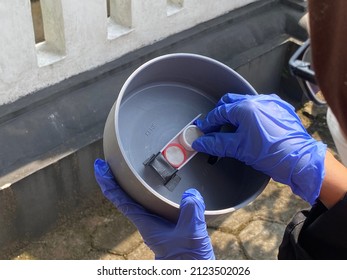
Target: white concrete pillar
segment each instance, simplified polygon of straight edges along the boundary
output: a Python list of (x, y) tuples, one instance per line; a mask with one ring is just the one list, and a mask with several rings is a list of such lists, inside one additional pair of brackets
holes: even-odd
[(183, 8), (184, 4), (184, 0), (167, 0), (167, 15), (169, 16), (175, 13), (180, 11)]
[(133, 26), (136, 32), (137, 39), (140, 41), (145, 41), (150, 42), (157, 39), (163, 31), (162, 26), (166, 19), (167, 0), (148, 0), (144, 1), (140, 0), (133, 0)]
[(112, 18), (116, 23), (125, 27), (131, 28), (132, 24), (132, 13), (131, 8), (132, 0), (110, 0), (110, 18)]
[(65, 57), (65, 45), (64, 22), (61, 1), (59, 0), (40, 0), (43, 23), (45, 41), (41, 42), (36, 45), (38, 66), (43, 67), (57, 62)]
[[(1, 24), (0, 33), (0, 104), (13, 100), (17, 98), (16, 89), (16, 84), (21, 82), (33, 69), (37, 67), (35, 47), (35, 40), (31, 14), (30, 0), (0, 0), (0, 20)], [(8, 86), (14, 83), (14, 86)]]
[(108, 19), (108, 40), (112, 40), (129, 33), (132, 29), (132, 0), (110, 0), (110, 16)]
[(74, 66), (75, 67), (84, 63), (80, 60), (94, 60), (95, 56), (105, 56), (104, 52), (104, 44), (106, 43), (107, 31), (107, 4), (105, 0), (61, 0), (64, 19), (64, 24), (66, 47), (66, 52), (67, 58), (75, 59)]
[(44, 29), (45, 41), (53, 46), (58, 50), (65, 53), (65, 45), (64, 26), (64, 22), (62, 12), (62, 6), (60, 0), (40, 0)]

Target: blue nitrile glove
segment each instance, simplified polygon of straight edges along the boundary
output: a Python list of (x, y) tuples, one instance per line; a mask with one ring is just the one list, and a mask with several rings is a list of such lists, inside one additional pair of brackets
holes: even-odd
[(203, 199), (199, 192), (194, 189), (189, 189), (183, 193), (180, 207), (180, 215), (177, 224), (176, 224), (150, 212), (134, 201), (119, 187), (107, 163), (101, 159), (97, 159), (94, 164), (95, 177), (105, 197), (113, 203), (119, 211), (132, 221), (139, 231), (143, 238), (146, 244), (155, 254), (155, 259), (174, 259), (178, 260), (197, 259), (202, 260), (215, 259), (213, 248), (208, 234), (204, 216), (205, 206)]
[[(206, 116), (205, 120), (196, 121), (197, 126), (206, 134), (194, 141), (192, 147), (197, 151), (221, 157), (233, 157), (272, 177), (276, 181), (289, 185), (293, 192), (311, 204), (313, 204), (319, 195), (325, 173), (324, 162), (327, 146), (313, 139), (307, 132), (295, 112), (293, 107), (274, 94), (268, 95), (243, 95), (230, 93), (223, 96), (214, 109)], [(230, 124), (235, 127), (235, 132), (218, 132), (223, 124)]]

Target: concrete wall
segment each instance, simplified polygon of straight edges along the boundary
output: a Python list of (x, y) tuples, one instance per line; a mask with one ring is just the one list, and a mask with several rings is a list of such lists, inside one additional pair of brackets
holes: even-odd
[(257, 0), (219, 0), (217, 4), (215, 0), (110, 0), (110, 18), (107, 17), (107, 0), (40, 0), (45, 33), (45, 41), (37, 44), (35, 42), (30, 0), (1, 0), (0, 7), (1, 28), (0, 33), (0, 105), (12, 102), (23, 96), (50, 85), (113, 60), (131, 51), (153, 43), (171, 35), (250, 3)]

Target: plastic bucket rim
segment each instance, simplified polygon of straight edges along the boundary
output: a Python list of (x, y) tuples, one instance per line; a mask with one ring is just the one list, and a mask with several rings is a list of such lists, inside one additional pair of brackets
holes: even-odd
[[(234, 70), (229, 67), (223, 63), (219, 61), (202, 55), (191, 53), (172, 53), (170, 54), (162, 55), (149, 60), (141, 65), (131, 73), (131, 75), (127, 78), (120, 91), (116, 101), (114, 113), (115, 136), (118, 144), (121, 155), (127, 166), (135, 177), (142, 185), (148, 191), (153, 195), (165, 203), (172, 207), (176, 208), (177, 211), (180, 207), (180, 205), (168, 199), (159, 193), (154, 190), (138, 173), (132, 165), (129, 160), (126, 156), (124, 150), (120, 136), (118, 125), (119, 121), (119, 113), (123, 98), (126, 93), (126, 91), (133, 80), (138, 74), (151, 65), (167, 59), (180, 57), (184, 58), (185, 57), (203, 60), (215, 64), (229, 72), (233, 74), (237, 78), (241, 81), (251, 90), (250, 94), (258, 95), (258, 94), (251, 84), (239, 74)], [(258, 191), (244, 201), (235, 206), (216, 210), (206, 210), (204, 215), (211, 216), (217, 216), (225, 214), (230, 213), (247, 205), (253, 201), (265, 188), (266, 184), (257, 190)]]

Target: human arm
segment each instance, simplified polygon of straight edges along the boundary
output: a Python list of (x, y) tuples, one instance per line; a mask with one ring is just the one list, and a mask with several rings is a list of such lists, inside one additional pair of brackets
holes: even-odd
[(319, 198), (316, 204), (310, 210), (306, 209), (301, 211), (296, 214), (286, 228), (282, 242), (279, 248), (278, 259), (341, 259), (345, 260), (347, 257), (347, 223), (345, 222), (347, 210), (347, 189), (346, 178), (347, 174), (345, 166), (335, 159), (333, 155), (328, 151), (325, 160), (325, 164), (326, 174), (324, 178)]
[(325, 176), (322, 185), (319, 197), (321, 201), (327, 208), (331, 208), (333, 206), (343, 198), (347, 192), (347, 168), (342, 164), (328, 151), (325, 158)]
[(148, 211), (129, 197), (120, 187), (116, 182), (114, 177), (107, 163), (101, 159), (97, 159), (94, 164), (94, 170), (96, 179), (104, 196), (114, 204), (119, 211), (132, 221), (139, 231), (143, 238), (145, 243), (154, 253), (156, 259), (198, 259), (200, 260), (215, 259), (214, 253), (210, 238), (208, 234), (204, 216), (205, 206), (203, 199), (199, 192), (194, 189), (189, 189), (183, 193), (180, 208), (180, 214), (177, 224), (163, 218)]

